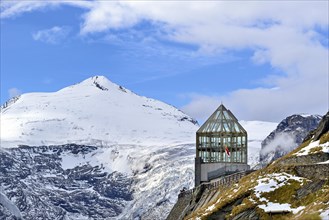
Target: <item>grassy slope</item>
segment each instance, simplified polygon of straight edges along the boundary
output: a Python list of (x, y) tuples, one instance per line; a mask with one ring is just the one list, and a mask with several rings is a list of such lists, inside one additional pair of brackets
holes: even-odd
[[(259, 183), (262, 178), (263, 180), (262, 184), (266, 184), (267, 178), (276, 174), (284, 176), (297, 175), (294, 168), (299, 165), (297, 164), (282, 165), (282, 162), (288, 158), (295, 157), (295, 153), (301, 150), (309, 144), (312, 140), (308, 140), (292, 152), (288, 154), (264, 168), (242, 178), (239, 183), (225, 189), (214, 202), (201, 209), (196, 212), (192, 213), (185, 219), (207, 219), (212, 215), (219, 212), (229, 205), (242, 198), (243, 198), (242, 203), (233, 207), (232, 211), (226, 213), (226, 219), (231, 219), (235, 216), (247, 210), (255, 210), (261, 219), (297, 219), (301, 220), (312, 219), (321, 219), (319, 215), (320, 211), (329, 209), (329, 177), (324, 181), (322, 181), (319, 189), (313, 190), (314, 192), (308, 194), (301, 197), (297, 195), (297, 190), (302, 188), (312, 183), (316, 184), (317, 180), (311, 180), (304, 178), (300, 181), (288, 178), (283, 184), (282, 186), (270, 192), (263, 192), (257, 197), (255, 192), (255, 188)], [(304, 207), (301, 211), (293, 213), (282, 213), (271, 216), (258, 206), (269, 202), (278, 203), (289, 203), (291, 208)], [(320, 138), (320, 145), (329, 141), (329, 131)], [(312, 153), (319, 153), (319, 148), (316, 148)], [(278, 180), (276, 184), (280, 184)]]

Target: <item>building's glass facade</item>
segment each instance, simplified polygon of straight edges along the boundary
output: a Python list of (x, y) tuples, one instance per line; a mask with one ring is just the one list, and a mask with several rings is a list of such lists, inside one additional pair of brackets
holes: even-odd
[(197, 152), (196, 156), (201, 158), (202, 163), (219, 163), (223, 162), (240, 163), (247, 163), (247, 133), (245, 129), (240, 125), (234, 115), (222, 105), (221, 105), (200, 128), (197, 132), (196, 138), (197, 146)]

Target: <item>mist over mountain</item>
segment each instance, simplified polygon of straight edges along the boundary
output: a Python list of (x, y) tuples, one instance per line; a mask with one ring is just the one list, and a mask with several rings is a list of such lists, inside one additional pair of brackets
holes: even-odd
[(302, 143), (304, 139), (310, 131), (316, 129), (322, 117), (318, 115), (294, 114), (282, 120), (274, 130), (263, 140), (261, 144), (260, 159), (260, 164), (267, 164), (290, 152)]

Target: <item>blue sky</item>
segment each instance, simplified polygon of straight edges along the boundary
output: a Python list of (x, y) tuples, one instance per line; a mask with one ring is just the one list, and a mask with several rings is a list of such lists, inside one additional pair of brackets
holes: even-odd
[(1, 103), (18, 94), (32, 92), (53, 92), (95, 75), (104, 75), (112, 81), (142, 95), (154, 98), (176, 106), (200, 121), (204, 120), (217, 106), (221, 101), (236, 114), (239, 119), (254, 120), (279, 121), (290, 114), (299, 113), (311, 113), (324, 114), (328, 109), (329, 91), (328, 58), (328, 1), (255, 2), (223, 1), (190, 2), (180, 1), (122, 1), (1, 1)]

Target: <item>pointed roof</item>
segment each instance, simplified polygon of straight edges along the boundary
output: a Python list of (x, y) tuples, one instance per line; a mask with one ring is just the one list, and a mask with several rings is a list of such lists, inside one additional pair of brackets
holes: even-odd
[(226, 109), (224, 105), (222, 103), (217, 109), (198, 130), (197, 133), (247, 133), (245, 129), (240, 125), (236, 117), (232, 114), (230, 110)]

